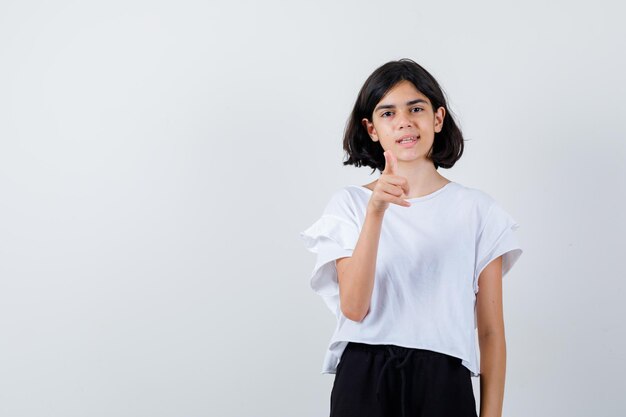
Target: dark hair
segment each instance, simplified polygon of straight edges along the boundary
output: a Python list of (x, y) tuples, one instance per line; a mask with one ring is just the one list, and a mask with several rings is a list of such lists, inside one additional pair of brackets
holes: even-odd
[(379, 141), (372, 141), (366, 129), (361, 122), (364, 117), (372, 121), (373, 110), (387, 92), (399, 82), (405, 80), (411, 82), (419, 92), (427, 96), (435, 112), (440, 107), (444, 107), (445, 113), (442, 129), (439, 133), (435, 133), (435, 139), (428, 155), (433, 162), (436, 169), (440, 166), (444, 168), (451, 168), (462, 155), (464, 147), (464, 141), (462, 133), (449, 111), (443, 91), (433, 76), (417, 63), (406, 58), (396, 61), (391, 61), (376, 69), (366, 80), (359, 93), (344, 132), (343, 147), (349, 158), (342, 165), (368, 166), (376, 170), (383, 171), (385, 165), (384, 150)]

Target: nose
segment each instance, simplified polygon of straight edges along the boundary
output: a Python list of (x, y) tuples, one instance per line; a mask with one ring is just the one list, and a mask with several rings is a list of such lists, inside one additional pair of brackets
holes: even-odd
[(397, 127), (401, 129), (405, 127), (411, 127), (411, 123), (409, 118), (403, 113), (400, 113), (396, 118), (396, 122), (398, 123)]

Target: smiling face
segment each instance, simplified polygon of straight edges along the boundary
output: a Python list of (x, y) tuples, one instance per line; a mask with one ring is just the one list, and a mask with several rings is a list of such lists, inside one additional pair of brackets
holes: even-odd
[[(392, 150), (398, 161), (408, 161), (417, 159), (426, 158), (433, 144), (435, 135), (442, 130), (446, 110), (442, 107), (434, 111), (430, 101), (425, 95), (418, 91), (411, 82), (405, 80), (394, 85), (375, 107), (372, 116), (372, 120), (362, 119), (362, 123), (373, 141), (379, 141), (384, 150)], [(408, 142), (404, 143), (399, 141), (408, 137)]]

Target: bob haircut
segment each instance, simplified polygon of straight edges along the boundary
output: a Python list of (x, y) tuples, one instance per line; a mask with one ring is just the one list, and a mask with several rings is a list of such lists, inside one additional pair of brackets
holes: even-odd
[(428, 158), (432, 160), (436, 170), (440, 166), (444, 168), (451, 168), (462, 157), (464, 146), (464, 141), (462, 133), (452, 116), (441, 88), (433, 76), (417, 63), (407, 58), (396, 61), (391, 61), (381, 66), (372, 73), (365, 82), (360, 91), (345, 129), (343, 140), (343, 148), (349, 157), (342, 165), (368, 166), (383, 173), (385, 165), (384, 150), (379, 141), (373, 141), (361, 121), (364, 117), (371, 121), (374, 108), (387, 93), (391, 89), (399, 82), (405, 80), (411, 82), (419, 92), (427, 96), (431, 103), (433, 112), (444, 106), (445, 112), (442, 130), (435, 134), (433, 145), (429, 151)]

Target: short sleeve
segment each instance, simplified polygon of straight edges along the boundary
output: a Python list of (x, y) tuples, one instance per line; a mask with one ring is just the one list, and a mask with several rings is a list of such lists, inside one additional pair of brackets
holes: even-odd
[(359, 236), (359, 227), (347, 193), (339, 192), (334, 194), (320, 218), (304, 231), (299, 233), (304, 242), (306, 249), (318, 256), (310, 278), (310, 285), (313, 290), (322, 297), (330, 310), (337, 316), (339, 315), (339, 291), (335, 259), (352, 256), (353, 251)]
[(519, 242), (516, 231), (520, 226), (496, 201), (490, 207), (483, 223), (481, 231), (478, 236), (476, 246), (476, 256), (474, 280), (474, 294), (479, 291), (478, 282), (480, 275), (485, 267), (493, 260), (502, 255), (502, 277), (504, 277), (517, 261), (523, 252)]

